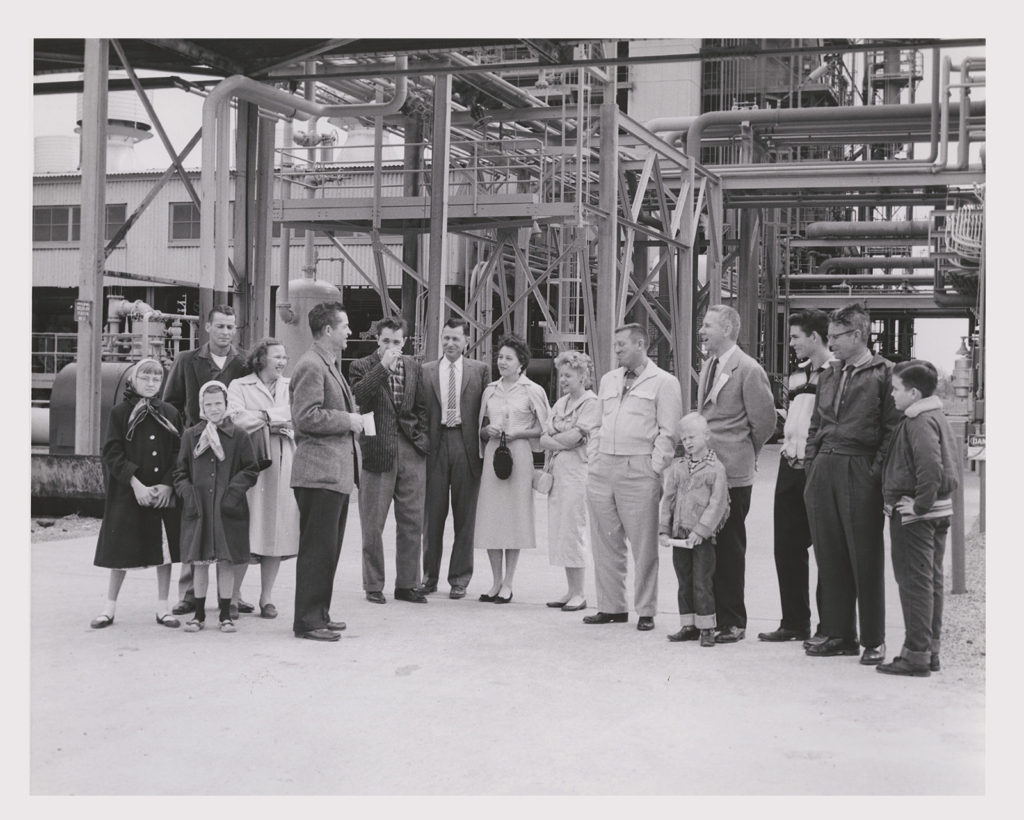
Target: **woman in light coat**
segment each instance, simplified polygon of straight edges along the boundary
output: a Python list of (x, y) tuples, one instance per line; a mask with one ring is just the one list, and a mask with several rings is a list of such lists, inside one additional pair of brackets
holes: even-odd
[[(273, 338), (265, 338), (251, 350), (248, 361), (251, 374), (233, 379), (228, 388), (228, 415), (236, 426), (252, 436), (262, 466), (270, 462), (261, 472), (255, 486), (248, 491), (250, 514), (250, 550), (253, 562), (261, 565), (260, 617), (275, 618), (278, 611), (272, 601), (273, 588), (282, 560), (296, 555), (298, 550), (299, 514), (293, 493), (289, 485), (295, 446), (289, 399), (289, 378), (282, 376), (289, 360), (283, 343)], [(247, 564), (236, 567), (233, 602), (237, 603)]]

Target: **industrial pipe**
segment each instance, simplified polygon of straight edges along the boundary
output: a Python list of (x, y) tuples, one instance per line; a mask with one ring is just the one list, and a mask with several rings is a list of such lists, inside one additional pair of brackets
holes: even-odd
[(854, 274), (850, 275), (838, 274), (785, 274), (782, 278), (791, 282), (820, 283), (836, 284), (857, 283), (889, 284), (896, 283), (919, 284), (923, 285), (934, 284), (935, 276), (927, 274), (910, 274), (906, 275), (892, 274)]
[(913, 221), (861, 221), (857, 222), (835, 221), (821, 221), (808, 224), (805, 229), (804, 234), (807, 239), (832, 238), (842, 239), (851, 238), (926, 238), (929, 234), (930, 222), (923, 220)]
[[(228, 212), (230, 174), (227, 160), (222, 162), (229, 153), (228, 103), (236, 97), (295, 119), (306, 120), (311, 118), (387, 116), (398, 112), (408, 96), (408, 77), (402, 73), (396, 81), (394, 98), (388, 103), (356, 105), (325, 105), (304, 99), (241, 75), (228, 77), (211, 90), (203, 105), (201, 190), (202, 194), (200, 250), (201, 272), (200, 287), (216, 290), (219, 283), (225, 291), (228, 278)], [(218, 221), (224, 233), (219, 233), (221, 254), (216, 254), (215, 225)], [(397, 57), (395, 66), (402, 71), (408, 67), (408, 57)], [(215, 210), (224, 213), (215, 221)]]
[(824, 261), (814, 273), (818, 275), (825, 275), (835, 268), (869, 269), (879, 268), (884, 269), (905, 268), (910, 269), (935, 267), (935, 260), (929, 257), (833, 257)]

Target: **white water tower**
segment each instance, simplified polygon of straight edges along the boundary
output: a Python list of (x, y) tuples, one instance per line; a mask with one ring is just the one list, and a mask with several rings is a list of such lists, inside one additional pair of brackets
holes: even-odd
[[(153, 137), (152, 126), (135, 91), (109, 92), (107, 106), (108, 111), (107, 132), (107, 173), (113, 173), (130, 170), (134, 144)], [(83, 108), (83, 95), (79, 94), (76, 98), (76, 124), (75, 133), (80, 134)]]

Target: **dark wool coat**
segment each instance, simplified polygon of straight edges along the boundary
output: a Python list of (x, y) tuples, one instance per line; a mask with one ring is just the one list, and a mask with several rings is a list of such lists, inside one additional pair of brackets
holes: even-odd
[[(129, 480), (134, 476), (144, 485), (173, 484), (173, 473), (181, 440), (148, 415), (136, 427), (132, 441), (126, 441), (128, 418), (137, 400), (122, 400), (112, 408), (101, 456), (105, 488), (105, 508), (94, 560), (96, 566), (119, 569), (157, 566), (164, 563), (161, 528), (165, 529), (171, 562), (179, 562), (180, 508), (176, 503), (170, 507), (161, 509), (138, 506)], [(181, 430), (180, 416), (174, 407), (155, 399), (153, 403), (167, 419)]]
[(226, 420), (218, 430), (225, 457), (223, 461), (218, 461), (210, 448), (197, 457), (192, 454), (206, 423), (205, 421), (186, 430), (182, 438), (180, 452), (174, 474), (174, 486), (182, 502), (181, 537), (181, 558), (182, 562), (225, 560), (234, 563), (246, 563), (249, 559), (249, 510), (245, 492), (257, 482), (259, 468), (249, 435)]
[(227, 386), (234, 378), (247, 374), (246, 351), (232, 347), (223, 370), (218, 370), (210, 353), (209, 342), (197, 348), (181, 352), (175, 358), (165, 384), (163, 395), (163, 400), (175, 406), (183, 416), (185, 426), (190, 427), (200, 422), (198, 395), (200, 387), (208, 381), (216, 379)]

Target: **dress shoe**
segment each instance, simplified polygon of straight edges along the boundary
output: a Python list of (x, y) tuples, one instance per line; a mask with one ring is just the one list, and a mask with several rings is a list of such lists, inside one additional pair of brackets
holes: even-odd
[(420, 584), (413, 589), (423, 595), (428, 595), (437, 591), (437, 583), (428, 581)]
[(493, 603), (498, 604), (507, 604), (511, 602), (513, 597), (513, 593), (510, 589), (509, 595), (505, 598), (503, 598), (499, 595), (495, 595), (493, 599)]
[(842, 656), (858, 655), (860, 652), (860, 648), (856, 641), (840, 638), (834, 638), (830, 637), (819, 643), (812, 643), (810, 647), (806, 650), (806, 655), (817, 657)]
[(731, 626), (719, 630), (715, 638), (715, 642), (720, 644), (729, 643), (735, 643), (745, 638), (745, 630), (736, 626)]
[(347, 627), (344, 622), (339, 622), (329, 621), (325, 626), (326, 629), (333, 632), (339, 632), (344, 631)]
[(636, 628), (639, 631), (650, 631), (654, 629), (654, 620), (653, 616), (639, 616)]
[(181, 615), (191, 613), (195, 611), (195, 605), (193, 601), (183, 600), (176, 604), (171, 611), (173, 615)]
[(466, 595), (466, 587), (459, 585), (453, 585), (450, 590), (449, 597), (450, 599), (454, 599), (456, 600), (464, 598)]
[(478, 599), (479, 602), (493, 603), (497, 596), (495, 595), (481, 594)]
[(876, 671), (880, 673), (892, 675), (920, 677), (929, 677), (931, 673), (930, 667), (919, 667), (911, 664), (900, 656), (896, 656), (890, 663), (881, 663), (876, 666)]
[(820, 628), (808, 639), (803, 641), (803, 647), (805, 650), (816, 644), (821, 643), (829, 637), (823, 633)]
[(879, 665), (885, 658), (885, 652), (886, 650), (884, 642), (876, 647), (868, 647), (864, 648), (860, 661), (861, 665)]
[(583, 599), (580, 604), (573, 606), (563, 605), (560, 609), (564, 612), (573, 612), (582, 610), (587, 608), (588, 605), (586, 599)]
[(709, 628), (700, 630), (700, 646), (705, 647), (714, 647), (716, 644), (714, 630)]
[(245, 614), (252, 614), (255, 610), (255, 606), (252, 604), (247, 602), (240, 598), (237, 607), (239, 613)]
[(366, 601), (377, 604), (385, 604), (387, 601), (385, 597), (381, 591), (370, 591), (365, 594)]
[(688, 625), (681, 628), (678, 632), (669, 634), (666, 638), (671, 642), (697, 641), (703, 631), (692, 625)]
[(588, 624), (628, 623), (628, 613), (624, 612), (620, 613), (609, 613), (599, 612), (594, 615), (584, 616), (583, 622)]
[(296, 637), (319, 641), (336, 641), (340, 640), (340, 635), (336, 632), (332, 631), (326, 627), (307, 631), (297, 631), (294, 633)]
[(415, 589), (407, 589), (395, 588), (394, 595), (395, 600), (399, 600), (414, 603), (424, 604), (428, 602), (426, 596), (422, 593), (417, 592)]
[(930, 657), (930, 661), (929, 668), (931, 672), (939, 672), (941, 668), (939, 654), (934, 652)]
[(798, 640), (805, 641), (809, 639), (809, 630), (794, 630), (781, 627), (773, 631), (758, 634), (758, 639), (762, 641), (771, 642), (781, 642)]

